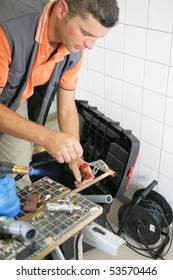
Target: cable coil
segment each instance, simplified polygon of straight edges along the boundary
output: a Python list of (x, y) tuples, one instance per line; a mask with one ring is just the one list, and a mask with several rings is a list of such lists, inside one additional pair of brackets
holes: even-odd
[[(137, 190), (133, 196), (132, 202), (121, 206), (118, 212), (118, 216), (120, 228), (118, 234), (124, 233), (140, 244), (144, 245), (147, 250), (154, 259), (160, 257), (165, 248), (168, 243), (172, 243), (172, 234), (170, 234), (170, 228), (169, 226), (172, 222), (173, 216), (172, 209), (163, 197), (159, 194), (152, 190), (143, 198), (138, 202), (138, 197), (142, 195), (143, 189)], [(129, 247), (133, 248), (133, 245), (130, 245), (127, 241)]]
[(167, 224), (168, 227), (168, 223), (166, 219), (163, 211), (161, 207), (155, 202), (151, 199), (150, 198), (146, 198), (144, 199), (138, 204), (150, 214), (152, 215), (159, 227), (161, 229)]

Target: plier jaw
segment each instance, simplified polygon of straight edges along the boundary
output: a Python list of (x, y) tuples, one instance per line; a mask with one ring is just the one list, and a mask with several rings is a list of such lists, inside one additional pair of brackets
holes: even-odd
[[(99, 159), (100, 160), (94, 161), (89, 163), (85, 161), (80, 167), (82, 170), (88, 167), (88, 166), (93, 167), (92, 171), (92, 175), (95, 176), (98, 172), (99, 170), (105, 172), (109, 171), (110, 173), (111, 171), (111, 175), (114, 176), (116, 175), (116, 173), (110, 169), (109, 168), (105, 162), (103, 160)], [(88, 175), (90, 175), (89, 173)]]

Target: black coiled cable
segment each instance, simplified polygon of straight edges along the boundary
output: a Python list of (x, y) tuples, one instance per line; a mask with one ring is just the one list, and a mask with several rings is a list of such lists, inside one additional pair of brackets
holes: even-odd
[(159, 244), (154, 248), (149, 246), (146, 241), (145, 239), (145, 235), (142, 234), (142, 227), (143, 225), (138, 224), (136, 229), (142, 244), (146, 247), (147, 250), (154, 259), (159, 259), (157, 258), (163, 259), (162, 253), (164, 252), (165, 248), (169, 242), (170, 241), (169, 226), (169, 225), (166, 218), (162, 208), (154, 201), (150, 198), (146, 197), (146, 198), (140, 201), (139, 205), (147, 212), (152, 215), (158, 225), (160, 230), (160, 235), (161, 233), (164, 237), (161, 243)]
[(150, 198), (146, 197), (146, 198), (140, 201), (139, 206), (140, 206), (145, 209), (148, 213), (150, 213), (157, 223), (160, 229), (162, 229), (165, 225), (168, 226), (168, 223), (165, 217), (165, 215), (161, 207), (154, 201)]
[[(136, 199), (131, 205), (131, 208), (128, 208), (128, 213), (122, 224), (122, 225), (117, 233), (115, 233), (119, 235), (122, 234), (124, 239), (126, 240), (126, 245), (130, 248), (137, 253), (141, 255), (149, 258), (150, 257), (154, 259), (164, 259), (163, 257), (166, 255), (170, 248), (172, 243), (172, 241), (173, 229), (171, 234), (170, 232), (170, 228), (164, 212), (160, 205), (155, 202), (154, 200), (147, 196), (146, 197), (139, 201), (138, 203)], [(139, 242), (145, 246), (140, 248), (133, 245), (129, 242), (128, 242), (126, 237), (125, 237), (124, 233), (128, 234), (128, 230), (125, 230), (126, 226), (125, 226), (127, 222), (131, 223), (133, 219), (133, 212), (135, 209), (137, 205), (141, 208), (138, 209), (141, 209), (142, 213), (148, 213), (147, 217), (152, 217), (155, 221), (158, 226), (157, 229), (157, 234), (159, 233), (160, 238), (156, 245), (151, 247), (147, 241), (145, 220), (137, 217), (137, 221), (135, 230), (135, 234), (137, 234)], [(140, 251), (144, 251), (149, 253), (149, 256), (145, 254), (141, 253), (138, 252)], [(147, 234), (150, 235), (150, 229), (149, 231), (148, 229)], [(135, 219), (136, 221), (136, 216)], [(152, 220), (151, 223), (152, 225)], [(167, 246), (167, 251), (166, 249)]]

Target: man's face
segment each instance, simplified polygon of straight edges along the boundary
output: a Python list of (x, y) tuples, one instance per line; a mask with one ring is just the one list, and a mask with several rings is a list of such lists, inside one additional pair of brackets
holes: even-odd
[(84, 49), (88, 49), (91, 50), (94, 46), (98, 38), (101, 38), (106, 36), (110, 29), (103, 26), (95, 19), (90, 15), (89, 15), (87, 20), (83, 20), (80, 16), (77, 16), (72, 18), (68, 18), (68, 16), (61, 21), (60, 25), (57, 26), (57, 40), (61, 40), (59, 41), (64, 44), (68, 51), (74, 53)]

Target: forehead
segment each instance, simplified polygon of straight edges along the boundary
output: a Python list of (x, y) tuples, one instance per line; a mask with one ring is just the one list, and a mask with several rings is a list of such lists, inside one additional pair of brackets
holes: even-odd
[(109, 32), (110, 28), (105, 27), (97, 20), (91, 15), (89, 14), (87, 18), (85, 20), (79, 16), (76, 16), (73, 18), (71, 20), (75, 26), (83, 31), (84, 31), (90, 35), (97, 38), (102, 37), (103, 37)]

